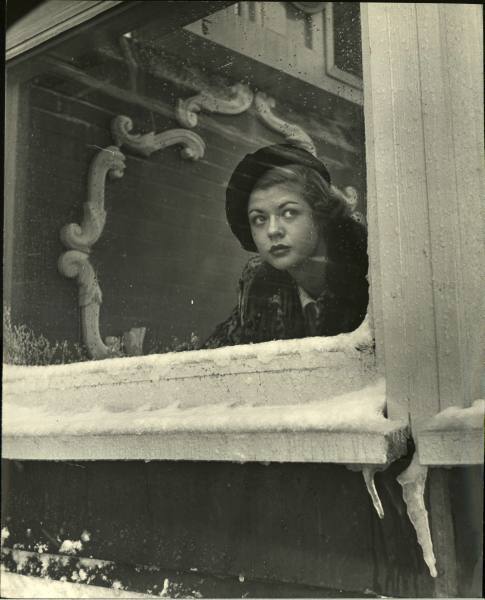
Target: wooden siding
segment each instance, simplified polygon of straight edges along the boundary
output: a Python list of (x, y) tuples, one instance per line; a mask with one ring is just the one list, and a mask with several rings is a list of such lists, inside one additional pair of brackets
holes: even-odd
[(386, 516), (380, 521), (372, 505), (360, 473), (349, 471), (343, 466), (319, 464), (235, 464), (231, 463), (110, 461), (74, 462), (7, 461), (4, 469), (6, 489), (4, 515), (10, 530), (9, 546), (26, 542), (25, 529), (32, 528), (32, 539), (45, 541), (53, 551), (49, 537), (76, 540), (85, 528), (92, 534), (92, 542), (85, 547), (88, 556), (130, 564), (154, 564), (166, 569), (191, 570), (236, 577), (242, 574), (248, 580), (300, 583), (353, 592), (368, 590), (389, 596), (430, 597), (432, 584), (405, 509), (395, 475), (403, 466), (400, 461), (375, 478)]

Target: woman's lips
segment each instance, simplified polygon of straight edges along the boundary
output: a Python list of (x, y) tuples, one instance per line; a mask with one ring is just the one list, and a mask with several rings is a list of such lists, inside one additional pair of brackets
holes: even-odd
[(275, 245), (270, 248), (270, 254), (273, 256), (280, 257), (285, 255), (290, 251), (290, 247), (285, 245)]

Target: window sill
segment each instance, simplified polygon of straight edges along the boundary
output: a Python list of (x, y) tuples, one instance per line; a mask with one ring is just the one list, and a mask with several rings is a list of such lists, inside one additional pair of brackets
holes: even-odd
[(3, 449), (5, 458), (55, 460), (72, 459), (83, 460), (203, 460), (355, 463), (360, 464), (387, 464), (407, 451), (407, 426), (385, 418), (385, 384), (376, 374), (369, 327), (365, 324), (351, 334), (332, 337), (273, 342), (213, 350), (117, 359), (46, 367), (4, 367)]
[(25, 436), (5, 435), (3, 439), (3, 458), (22, 460), (175, 460), (258, 462), (322, 462), (329, 463), (386, 465), (406, 453), (406, 430), (399, 424), (391, 424), (387, 432), (377, 431), (329, 431), (322, 429), (317, 431), (245, 432), (241, 433), (219, 432), (172, 432), (156, 434), (90, 434), (74, 436)]

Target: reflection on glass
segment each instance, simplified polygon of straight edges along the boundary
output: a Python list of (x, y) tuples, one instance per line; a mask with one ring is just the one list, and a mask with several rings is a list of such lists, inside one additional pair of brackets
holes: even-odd
[[(295, 3), (240, 2), (209, 14), (210, 4), (175, 11), (172, 4), (152, 1), (150, 15), (142, 16), (138, 6), (108, 21), (93, 22), (90, 33), (75, 36), (12, 67), (9, 80), (18, 87), (18, 101), (9, 117), (17, 123), (15, 174), (15, 214), (10, 302), (12, 320), (53, 341), (79, 343), (83, 334), (78, 285), (58, 272), (57, 261), (66, 250), (59, 233), (67, 223), (81, 223), (89, 191), (89, 170), (100, 151), (116, 144), (111, 128), (116, 117), (127, 116), (133, 124), (131, 135), (187, 130), (200, 137), (206, 149), (197, 161), (185, 158), (177, 145), (165, 147), (146, 155), (124, 144), (125, 168), (121, 178), (106, 178), (104, 206), (107, 214), (99, 237), (86, 252), (102, 292), (99, 320), (101, 336), (120, 338), (133, 328), (146, 327), (143, 354), (310, 335), (330, 335), (354, 329), (364, 317), (367, 301), (365, 229), (365, 170), (361, 90), (325, 72), (325, 3), (310, 16)], [(245, 158), (272, 147), (290, 151), (283, 170), (272, 171), (274, 154), (265, 173), (246, 169)], [(342, 13), (334, 13), (336, 48), (355, 57), (355, 29), (359, 14), (356, 2), (351, 12), (351, 26), (342, 27)], [(234, 222), (225, 201), (237, 172), (253, 181)], [(250, 204), (254, 202), (261, 215), (248, 219)], [(280, 208), (279, 194), (292, 205)], [(240, 238), (237, 222), (248, 237)], [(337, 52), (335, 62), (346, 69)]]
[(362, 77), (362, 57), (361, 34), (359, 4), (352, 2), (334, 2), (333, 7), (334, 35), (334, 41), (335, 63), (337, 67), (360, 78)]

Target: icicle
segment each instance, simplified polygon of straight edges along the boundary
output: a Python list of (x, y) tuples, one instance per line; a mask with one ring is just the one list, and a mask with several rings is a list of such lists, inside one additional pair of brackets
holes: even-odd
[(380, 519), (384, 519), (384, 512), (380, 498), (376, 489), (374, 480), (374, 476), (378, 469), (368, 465), (364, 465), (362, 471), (366, 486), (373, 503), (373, 505)]
[(420, 465), (418, 459), (417, 453), (415, 453), (409, 466), (396, 478), (403, 490), (403, 498), (406, 504), (408, 515), (415, 529), (418, 541), (423, 551), (423, 556), (432, 577), (437, 577), (436, 563), (429, 525), (428, 516), (424, 500), (424, 495), (427, 473), (427, 467)]

